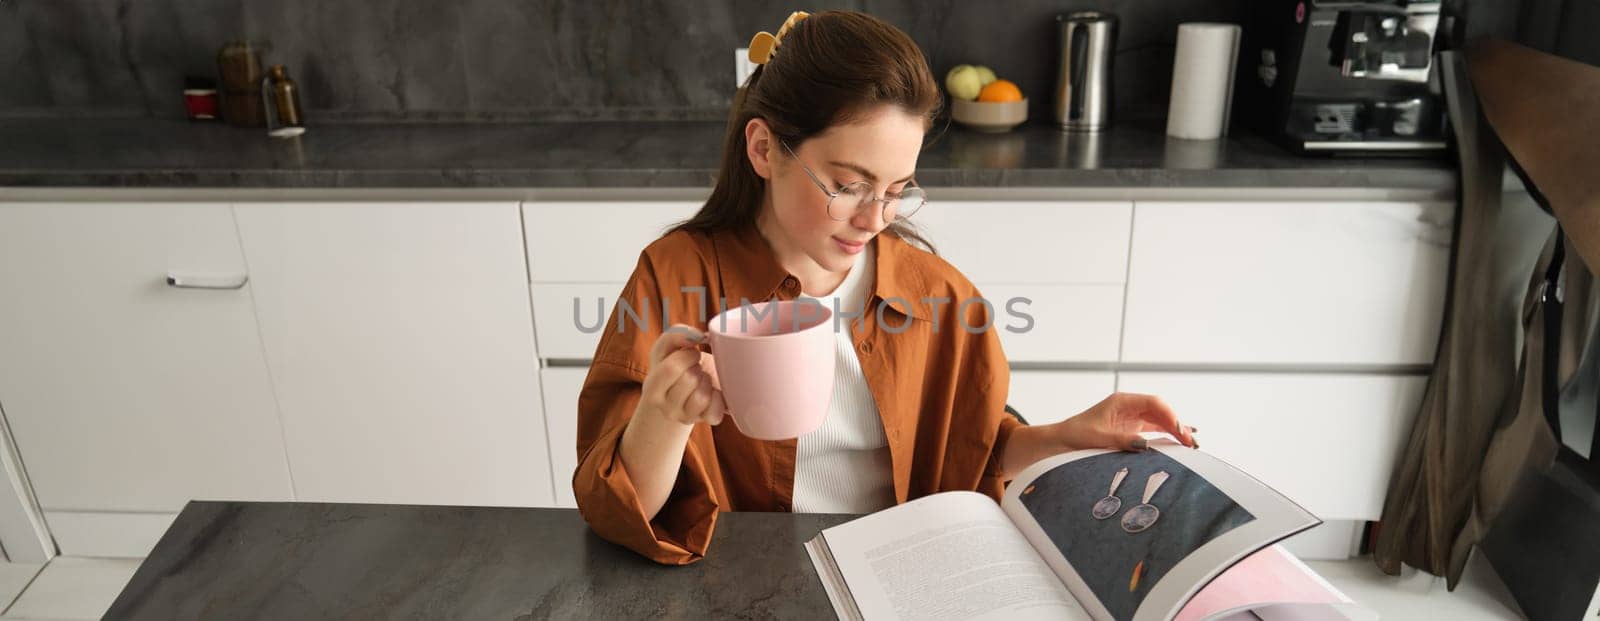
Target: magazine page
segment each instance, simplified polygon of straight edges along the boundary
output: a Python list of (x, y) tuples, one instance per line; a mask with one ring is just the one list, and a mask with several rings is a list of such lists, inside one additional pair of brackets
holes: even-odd
[(840, 619), (986, 619), (1005, 620), (1048, 619), (1090, 619), (991, 498), (975, 492), (946, 492), (925, 497), (827, 529), (806, 546)]
[(1030, 466), (1010, 483), (1001, 507), (1094, 620), (1160, 621), (1173, 618), (1185, 602), (1217, 575), (1254, 552), (1321, 522), (1279, 493), (1219, 459), (1181, 445), (1162, 434), (1150, 434), (1150, 449), (1139, 453), (1108, 450), (1077, 451), (1044, 459)]
[(1184, 605), (1173, 621), (1199, 621), (1211, 619), (1225, 619), (1246, 611), (1266, 621), (1374, 621), (1378, 618), (1375, 612), (1360, 606), (1279, 545), (1273, 545), (1250, 555), (1214, 579)]

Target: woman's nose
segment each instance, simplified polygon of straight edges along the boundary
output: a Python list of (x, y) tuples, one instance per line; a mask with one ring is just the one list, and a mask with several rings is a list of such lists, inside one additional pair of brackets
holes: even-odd
[(885, 203), (878, 200), (872, 200), (863, 207), (859, 209), (851, 221), (852, 225), (858, 228), (875, 232), (882, 230), (887, 224), (883, 217), (885, 212)]

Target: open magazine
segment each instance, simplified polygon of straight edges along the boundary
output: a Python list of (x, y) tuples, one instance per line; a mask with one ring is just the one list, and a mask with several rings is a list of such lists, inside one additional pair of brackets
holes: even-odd
[(974, 492), (945, 492), (925, 497), (824, 530), (805, 546), (841, 619), (1074, 619), (1154, 621), (1171, 619), (1309, 620), (1377, 619), (1376, 613), (1360, 607), (1278, 545), (1279, 541), (1322, 522), (1281, 494), (1215, 457), (1168, 440), (1151, 439), (1150, 450), (1136, 453), (1106, 450), (1075, 451), (1040, 460), (1011, 481), (1000, 503)]

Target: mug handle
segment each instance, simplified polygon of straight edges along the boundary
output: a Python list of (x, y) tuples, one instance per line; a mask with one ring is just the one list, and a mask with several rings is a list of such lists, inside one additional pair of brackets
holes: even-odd
[[(702, 343), (698, 344), (698, 348), (702, 351), (708, 354), (715, 355), (712, 351), (711, 339), (709, 330), (701, 332), (707, 336)], [(716, 368), (715, 362), (713, 359), (712, 370), (715, 375), (717, 386), (713, 386), (717, 391), (721, 392), (720, 379), (720, 373)], [(724, 404), (723, 417), (730, 418), (734, 415), (726, 401), (726, 396), (724, 392)]]
[[(704, 338), (701, 342), (692, 344), (691, 347), (705, 353), (712, 354), (712, 342), (711, 333), (708, 326), (705, 328), (691, 328), (700, 333)], [(666, 331), (672, 331), (685, 332), (682, 326), (670, 326)], [(726, 407), (726, 401), (723, 415), (726, 417), (731, 417), (732, 413), (731, 409)], [(720, 373), (718, 376), (718, 382), (720, 385)], [(713, 363), (713, 371), (715, 367)], [(716, 388), (720, 391), (720, 387)]]

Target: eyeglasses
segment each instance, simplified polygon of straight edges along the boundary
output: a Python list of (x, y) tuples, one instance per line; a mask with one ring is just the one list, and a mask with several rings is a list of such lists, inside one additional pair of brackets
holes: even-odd
[(846, 221), (861, 213), (874, 203), (883, 203), (883, 220), (888, 221), (908, 219), (928, 202), (925, 191), (911, 182), (896, 195), (886, 195), (880, 198), (875, 196), (871, 184), (863, 180), (844, 185), (837, 191), (831, 191), (795, 153), (784, 140), (780, 142), (788, 152), (794, 158), (817, 187), (829, 197), (827, 212), (831, 219), (838, 221)]

